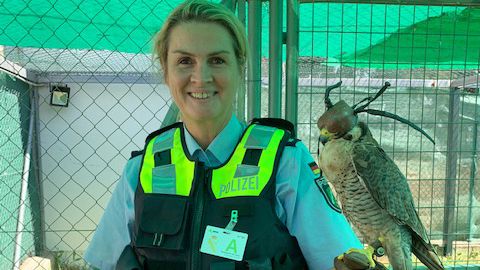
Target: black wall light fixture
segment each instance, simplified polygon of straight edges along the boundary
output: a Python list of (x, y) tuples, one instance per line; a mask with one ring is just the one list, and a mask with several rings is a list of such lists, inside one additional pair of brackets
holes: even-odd
[(51, 95), (50, 98), (50, 105), (56, 106), (67, 107), (68, 107), (70, 91), (70, 88), (65, 85), (66, 86), (55, 85), (51, 85), (50, 88)]

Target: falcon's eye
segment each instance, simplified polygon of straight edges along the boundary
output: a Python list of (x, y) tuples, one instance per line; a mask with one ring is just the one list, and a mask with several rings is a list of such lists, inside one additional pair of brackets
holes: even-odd
[(320, 135), (323, 136), (330, 137), (331, 135), (330, 131), (329, 133), (328, 130), (326, 128), (322, 128), (320, 131)]

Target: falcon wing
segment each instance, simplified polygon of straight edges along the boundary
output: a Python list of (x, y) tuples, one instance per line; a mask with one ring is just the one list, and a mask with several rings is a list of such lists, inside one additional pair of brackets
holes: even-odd
[(375, 140), (372, 136), (365, 123), (359, 123), (364, 133), (364, 134), (354, 145), (351, 158), (356, 170), (357, 174), (371, 195), (380, 207), (384, 209), (400, 224), (408, 226), (427, 243), (429, 243), (429, 239), (423, 226), (415, 209), (412, 195), (406, 179), (394, 162), (384, 151)]

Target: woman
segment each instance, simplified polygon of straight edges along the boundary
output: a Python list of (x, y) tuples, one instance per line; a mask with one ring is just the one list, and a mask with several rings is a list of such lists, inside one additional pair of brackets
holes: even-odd
[(237, 119), (233, 113), (234, 98), (238, 88), (242, 87), (247, 56), (246, 32), (234, 14), (221, 5), (202, 1), (187, 1), (173, 11), (156, 37), (155, 50), (164, 72), (165, 81), (180, 112), (182, 122), (150, 134), (143, 152), (129, 160), (85, 255), (85, 260), (98, 269), (121, 269), (133, 261), (146, 269), (277, 269), (301, 269), (307, 266), (311, 269), (332, 269), (334, 258), (351, 247), (362, 247), (329, 195), (330, 190), (324, 183), (307, 148), (295, 138), (285, 125), (262, 120), (248, 127)]

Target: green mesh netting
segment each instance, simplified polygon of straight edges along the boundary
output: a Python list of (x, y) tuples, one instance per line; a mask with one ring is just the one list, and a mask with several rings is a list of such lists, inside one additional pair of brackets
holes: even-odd
[[(24, 162), (23, 158), (27, 142), (29, 122), (30, 108), (29, 88), (28, 85), (9, 76), (4, 73), (0, 73), (0, 189), (0, 269), (12, 269), (14, 258), (15, 241), (17, 225), (19, 214), (21, 186)], [(23, 257), (30, 252), (35, 250), (35, 238), (39, 231), (39, 203), (37, 191), (38, 187), (33, 186), (34, 180), (33, 170), (31, 170), (29, 181), (28, 194), (25, 202), (25, 218), (23, 222), (24, 227), (21, 245), (21, 252), (20, 256)]]
[[(327, 64), (363, 67), (402, 68), (432, 67), (436, 69), (479, 69), (480, 35), (480, 9), (476, 8), (431, 6), (407, 6), (376, 4), (305, 3), (300, 5), (300, 56), (327, 58)], [(151, 53), (151, 37), (159, 28), (167, 15), (181, 0), (158, 1), (112, 0), (89, 1), (75, 0), (50, 2), (41, 0), (29, 1), (3, 1), (0, 6), (0, 45), (27, 47), (107, 50), (134, 53)], [(268, 4), (263, 6), (263, 56), (268, 57)]]
[(372, 65), (377, 67), (387, 66), (407, 68), (438, 64), (443, 69), (452, 69), (479, 68), (480, 52), (480, 8), (469, 8), (467, 9), (458, 9), (425, 19), (403, 28), (397, 30), (383, 40), (370, 47), (346, 55), (341, 62), (349, 62), (358, 66)]

